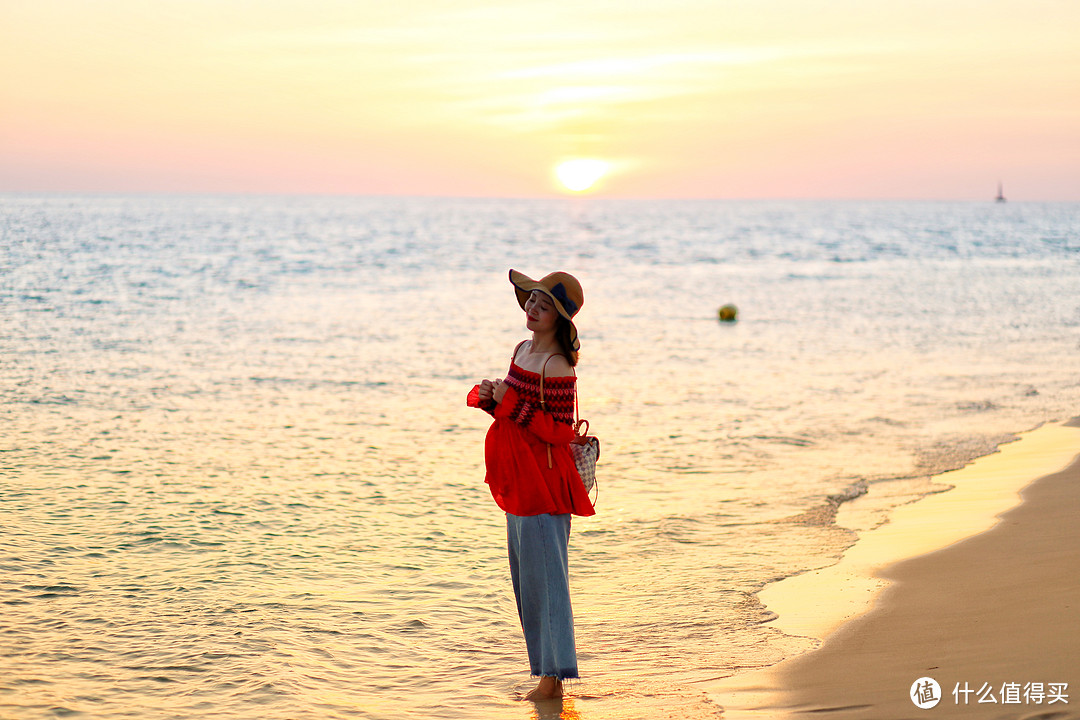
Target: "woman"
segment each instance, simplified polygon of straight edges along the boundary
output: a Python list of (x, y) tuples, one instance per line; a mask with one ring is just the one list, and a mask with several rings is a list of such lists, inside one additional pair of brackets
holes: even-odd
[(578, 677), (572, 613), (569, 594), (567, 553), (571, 514), (590, 516), (595, 512), (575, 466), (569, 444), (576, 434), (573, 426), (576, 379), (574, 372), (580, 346), (572, 319), (583, 303), (582, 287), (572, 275), (556, 271), (537, 282), (512, 269), (509, 274), (532, 337), (516, 346), (506, 379), (484, 380), (471, 391), (468, 404), (484, 409), (495, 417), (485, 442), (486, 480), (497, 505), (506, 513), (509, 562), (518, 611), (526, 642), (532, 675), (541, 677), (538, 686), (525, 697), (534, 701), (562, 697), (562, 680)]

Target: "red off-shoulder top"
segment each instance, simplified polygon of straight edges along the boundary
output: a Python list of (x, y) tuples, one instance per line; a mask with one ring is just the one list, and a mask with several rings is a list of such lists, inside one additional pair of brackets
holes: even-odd
[(513, 360), (503, 382), (508, 386), (500, 403), (479, 401), (479, 385), (469, 393), (468, 404), (486, 410), (495, 418), (487, 434), (485, 443), (486, 481), (495, 501), (505, 512), (520, 516), (569, 513), (590, 517), (595, 511), (575, 466), (569, 444), (575, 436), (573, 425), (576, 377), (544, 377), (545, 410), (540, 407), (540, 374), (522, 369)]

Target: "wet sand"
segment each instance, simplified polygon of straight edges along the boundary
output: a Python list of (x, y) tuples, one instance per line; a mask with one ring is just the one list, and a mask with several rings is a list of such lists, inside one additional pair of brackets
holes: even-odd
[[(900, 508), (886, 525), (864, 534), (837, 566), (781, 582), (762, 595), (763, 603), (779, 614), (777, 625), (783, 632), (825, 638), (821, 647), (769, 670), (733, 678), (709, 686), (710, 695), (725, 707), (725, 718), (756, 717), (905, 718), (928, 717), (1029, 718), (1080, 718), (1080, 423), (1080, 419), (1037, 429), (961, 470), (939, 476), (954, 489)], [(913, 682), (927, 676), (939, 684), (937, 707), (921, 709), (910, 698)], [(860, 614), (870, 599), (872, 610)]]

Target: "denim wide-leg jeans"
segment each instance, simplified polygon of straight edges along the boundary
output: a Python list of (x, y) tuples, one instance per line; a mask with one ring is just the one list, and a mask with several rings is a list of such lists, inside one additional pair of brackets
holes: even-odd
[(525, 638), (532, 675), (555, 677), (561, 679), (578, 677), (572, 610), (569, 596), (568, 548), (571, 520), (571, 514), (518, 516), (507, 513), (508, 552), (512, 581), (520, 620)]

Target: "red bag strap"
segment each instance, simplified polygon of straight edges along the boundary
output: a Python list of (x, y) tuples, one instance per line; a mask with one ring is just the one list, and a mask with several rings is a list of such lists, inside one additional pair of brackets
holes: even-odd
[[(546, 403), (544, 393), (544, 381), (547, 362), (558, 353), (552, 353), (547, 356), (541, 365), (540, 380), (540, 395), (541, 409), (546, 411)], [(574, 387), (575, 394), (574, 397), (574, 411), (575, 421), (574, 428), (576, 434), (582, 421), (577, 420), (578, 406), (576, 381)], [(547, 446), (548, 462), (549, 468), (553, 467), (550, 442)], [(576, 379), (576, 373), (571, 366), (572, 373)]]
[[(541, 367), (540, 378), (540, 399), (542, 411), (546, 411), (546, 405), (544, 391), (544, 382), (546, 366), (547, 362), (555, 355), (550, 353), (545, 359)], [(553, 461), (552, 457), (551, 444), (547, 442), (547, 449), (548, 465), (549, 469), (553, 467)]]
[(544, 384), (546, 365), (555, 354), (549, 354), (542, 363), (540, 375), (540, 400), (542, 409), (546, 410), (546, 405), (544, 391)]

